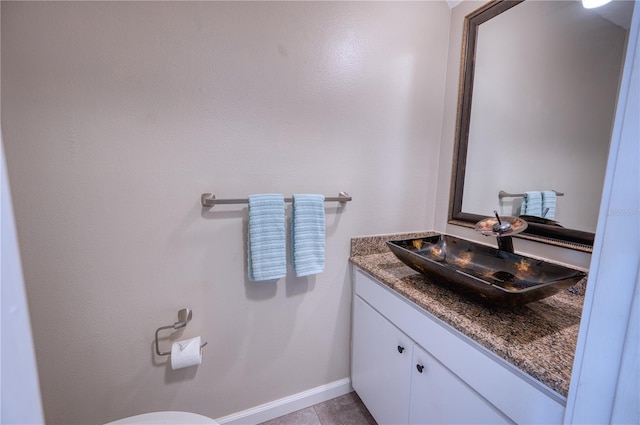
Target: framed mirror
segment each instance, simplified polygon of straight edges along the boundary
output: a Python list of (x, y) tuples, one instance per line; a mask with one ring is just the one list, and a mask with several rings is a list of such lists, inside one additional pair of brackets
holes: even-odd
[[(602, 12), (583, 8), (580, 1), (545, 1), (499, 0), (488, 3), (465, 17), (456, 134), (449, 214), (449, 223), (469, 227), (496, 212), (506, 216), (520, 216), (528, 220), (528, 228), (520, 237), (591, 253), (595, 233), (629, 25), (604, 16)], [(629, 24), (634, 2), (612, 2), (626, 4)]]

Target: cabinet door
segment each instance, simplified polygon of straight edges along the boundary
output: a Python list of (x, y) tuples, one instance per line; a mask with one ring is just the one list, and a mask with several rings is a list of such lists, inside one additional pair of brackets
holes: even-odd
[(410, 415), (409, 424), (507, 424), (512, 423), (493, 406), (423, 349), (417, 344), (414, 348), (411, 383)]
[(413, 342), (405, 335), (359, 297), (355, 295), (353, 313), (352, 378), (352, 385), (379, 425), (399, 425), (408, 423), (409, 399)]

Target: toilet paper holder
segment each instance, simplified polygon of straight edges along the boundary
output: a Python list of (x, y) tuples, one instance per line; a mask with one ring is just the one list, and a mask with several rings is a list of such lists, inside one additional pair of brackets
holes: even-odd
[[(178, 321), (171, 325), (161, 327), (156, 330), (155, 335), (155, 350), (157, 355), (162, 356), (167, 356), (171, 354), (171, 352), (161, 352), (159, 349), (159, 339), (158, 335), (160, 331), (170, 329), (179, 329), (185, 327), (190, 320), (191, 320), (193, 315), (191, 309), (185, 308), (178, 311)], [(207, 345), (207, 341), (200, 345), (200, 349)]]

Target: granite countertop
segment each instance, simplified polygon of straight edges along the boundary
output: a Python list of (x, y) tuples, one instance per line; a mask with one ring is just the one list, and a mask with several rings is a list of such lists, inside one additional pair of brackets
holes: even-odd
[(432, 283), (425, 277), (402, 263), (386, 246), (386, 240), (427, 236), (435, 232), (353, 238), (351, 242), (351, 262), (381, 282), (435, 316), (565, 397), (568, 393), (586, 285), (586, 278), (576, 285), (551, 297), (519, 307), (510, 309), (491, 308), (469, 299), (451, 290)]

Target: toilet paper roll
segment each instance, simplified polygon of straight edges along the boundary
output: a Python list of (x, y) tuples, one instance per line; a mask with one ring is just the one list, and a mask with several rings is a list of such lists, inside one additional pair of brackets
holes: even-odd
[(172, 344), (171, 355), (171, 364), (173, 370), (201, 364), (202, 360), (201, 343), (201, 337), (199, 336), (193, 338), (176, 342)]

